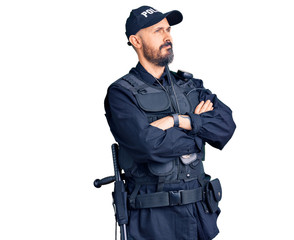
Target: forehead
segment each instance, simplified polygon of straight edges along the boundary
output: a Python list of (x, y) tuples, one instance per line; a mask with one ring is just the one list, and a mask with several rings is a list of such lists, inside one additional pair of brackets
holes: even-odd
[(145, 29), (149, 29), (151, 30), (157, 28), (162, 28), (160, 27), (165, 28), (171, 27), (170, 26), (166, 18), (164, 18), (164, 19), (157, 23)]
[(151, 36), (153, 36), (154, 31), (159, 28), (161, 28), (166, 29), (170, 27), (170, 26), (166, 18), (165, 18), (159, 22), (158, 23), (146, 28), (140, 30), (136, 35), (140, 36), (142, 39), (147, 38)]
[(161, 28), (166, 28), (170, 27), (170, 26), (166, 18), (164, 18), (164, 19), (157, 23), (149, 27), (142, 29), (137, 33), (142, 34), (154, 31), (154, 29)]

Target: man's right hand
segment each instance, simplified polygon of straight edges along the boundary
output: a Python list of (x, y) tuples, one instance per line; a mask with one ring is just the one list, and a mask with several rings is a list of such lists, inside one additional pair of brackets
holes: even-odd
[(205, 112), (212, 111), (213, 109), (213, 103), (209, 100), (205, 101), (207, 102), (202, 101), (199, 103), (195, 109), (194, 114), (200, 114)]

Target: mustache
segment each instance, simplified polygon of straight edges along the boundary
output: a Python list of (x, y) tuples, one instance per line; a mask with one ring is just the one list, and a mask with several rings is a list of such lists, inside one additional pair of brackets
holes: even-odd
[(171, 49), (173, 47), (171, 42), (168, 42), (164, 43), (164, 44), (160, 46), (159, 50), (160, 50), (164, 47), (169, 46), (171, 46)]

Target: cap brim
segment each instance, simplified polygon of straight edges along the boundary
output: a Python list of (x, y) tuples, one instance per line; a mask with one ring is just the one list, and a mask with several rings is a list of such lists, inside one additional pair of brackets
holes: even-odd
[(175, 25), (181, 22), (182, 22), (183, 18), (183, 16), (180, 11), (176, 10), (172, 10), (174, 11), (171, 11), (163, 15), (166, 15), (166, 17), (170, 25), (170, 26)]

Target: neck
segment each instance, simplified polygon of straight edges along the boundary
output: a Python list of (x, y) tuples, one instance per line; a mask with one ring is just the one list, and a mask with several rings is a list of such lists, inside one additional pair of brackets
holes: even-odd
[(154, 64), (149, 62), (145, 59), (139, 59), (139, 60), (141, 64), (145, 69), (145, 70), (156, 78), (159, 79), (162, 75), (164, 71), (165, 67), (154, 65)]

